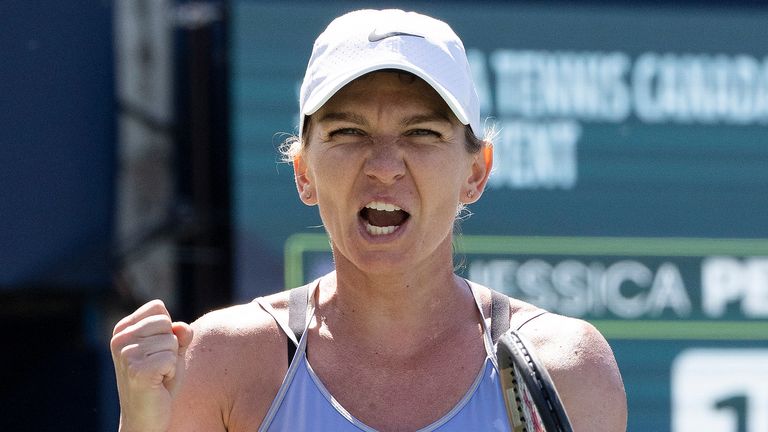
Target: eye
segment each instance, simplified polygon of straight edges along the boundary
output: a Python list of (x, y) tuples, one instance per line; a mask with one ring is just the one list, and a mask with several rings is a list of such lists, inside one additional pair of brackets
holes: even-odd
[(362, 130), (354, 128), (341, 128), (333, 130), (329, 133), (330, 138), (331, 137), (340, 135), (343, 136), (351, 135), (354, 136), (362, 136), (365, 134)]
[(418, 137), (425, 136), (430, 136), (439, 137), (443, 136), (438, 132), (430, 129), (412, 129), (414, 130), (410, 130), (405, 134), (408, 136)]

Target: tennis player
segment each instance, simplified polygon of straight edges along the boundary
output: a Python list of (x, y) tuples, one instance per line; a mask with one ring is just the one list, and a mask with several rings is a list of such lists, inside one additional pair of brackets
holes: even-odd
[(492, 144), (484, 139), (478, 101), (462, 42), (447, 24), (424, 15), (396, 10), (351, 12), (334, 20), (316, 40), (301, 89), (299, 135), (287, 143), (284, 151), (293, 164), (298, 195), (306, 205), (317, 206), (332, 245), (335, 271), (297, 290), (287, 291), (207, 314), (190, 325), (173, 321), (161, 301), (150, 301), (116, 325), (111, 343), (121, 407), (120, 429), (124, 432), (182, 431), (510, 431), (493, 353), (493, 329), (513, 328), (529, 338), (552, 377), (576, 432), (624, 432), (627, 410), (622, 380), (610, 347), (598, 331), (586, 322), (549, 313), (518, 300), (499, 296), (486, 287), (465, 280), (453, 272), (452, 232), (459, 209), (480, 199), (492, 168)]

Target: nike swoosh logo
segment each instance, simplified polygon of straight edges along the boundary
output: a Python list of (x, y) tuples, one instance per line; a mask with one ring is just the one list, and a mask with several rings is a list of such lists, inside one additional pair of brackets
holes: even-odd
[(416, 34), (404, 32), (395, 31), (383, 33), (379, 33), (377, 29), (375, 29), (369, 34), (368, 38), (369, 42), (375, 42), (380, 41), (387, 38), (395, 36), (408, 36), (424, 38), (424, 36)]

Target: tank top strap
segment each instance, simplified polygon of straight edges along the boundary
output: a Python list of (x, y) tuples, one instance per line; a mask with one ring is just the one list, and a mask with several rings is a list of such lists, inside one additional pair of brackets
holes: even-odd
[[(314, 373), (306, 357), (307, 329), (315, 312), (315, 292), (319, 282), (308, 284), (307, 294), (292, 294), (298, 303), (302, 303), (300, 299), (306, 299), (304, 314), (299, 313), (305, 320), (295, 356), (290, 363), (282, 383), (258, 431), (269, 432), (280, 430), (334, 430), (347, 432), (358, 431), (373, 431), (350, 414), (334, 399)], [(479, 314), (487, 356), (486, 363), (478, 373), (474, 383), (461, 400), (449, 413), (419, 431), (434, 432), (445, 430), (470, 430), (478, 426), (483, 430), (495, 429), (507, 417), (500, 388), (498, 384), (498, 368), (491, 339), (491, 322), (486, 320), (483, 310), (479, 287), (468, 281), (467, 285), (473, 297)], [(293, 331), (284, 312), (277, 322), (290, 339)], [(258, 302), (269, 312), (271, 306)], [(298, 311), (302, 308), (296, 305), (293, 309)], [(504, 426), (503, 431), (510, 430)]]
[[(483, 331), (483, 339), (487, 357), (495, 361), (495, 351), (491, 333), (491, 329), (493, 325), (492, 320), (490, 326), (483, 311), (482, 303), (474, 283), (466, 279), (464, 279), (472, 294), (475, 302), (475, 304), (481, 319), (481, 324)], [(491, 320), (494, 318), (491, 315)]]
[(256, 303), (271, 316), (281, 330), (286, 334), (289, 343), (295, 344), (294, 346), (298, 345), (298, 341), (295, 335), (291, 330), (288, 324), (268, 302), (264, 301), (265, 300), (260, 297), (255, 299), (252, 301)]
[(495, 344), (499, 337), (510, 329), (519, 330), (531, 321), (547, 313), (547, 311), (532, 305), (529, 307), (517, 310), (512, 314), (510, 310), (509, 297), (501, 292), (491, 289), (491, 311), (489, 320), (484, 316), (482, 304), (475, 284), (465, 278), (465, 280), (473, 295), (477, 307), (482, 319), (482, 324), (486, 342), (486, 348), (490, 356), (495, 356)]
[[(290, 384), (302, 363), (301, 359), (305, 356), (307, 340), (306, 331), (310, 322), (309, 317), (313, 316), (315, 307), (314, 300), (314, 294), (319, 284), (320, 278), (306, 285), (293, 289), (289, 295), (289, 315), (288, 323), (278, 317), (271, 305), (259, 299), (254, 299), (266, 311), (272, 315), (280, 328), (285, 332), (288, 339), (289, 356), (288, 361), (288, 368), (277, 394), (270, 407), (260, 427), (259, 432), (267, 431), (289, 389)], [(293, 296), (293, 301), (304, 304), (305, 309), (303, 314), (294, 306), (293, 312), (290, 308)], [(291, 324), (298, 325), (300, 320), (304, 322), (299, 336), (293, 330)], [(295, 318), (291, 320), (291, 312), (304, 319)], [(306, 299), (306, 304), (300, 300), (301, 295)]]
[(287, 340), (287, 356), (289, 365), (295, 356), (298, 347), (309, 324), (309, 318), (314, 314), (314, 295), (320, 280), (319, 278), (312, 282), (296, 288), (289, 290), (288, 319), (287, 323), (275, 310), (269, 303), (264, 301), (263, 298), (257, 298), (253, 300), (272, 317), (280, 328), (286, 334)]

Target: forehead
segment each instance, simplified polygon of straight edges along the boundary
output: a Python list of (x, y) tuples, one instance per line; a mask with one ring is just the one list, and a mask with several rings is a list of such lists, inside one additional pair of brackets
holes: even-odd
[(441, 114), (452, 120), (458, 121), (453, 114), (447, 104), (437, 92), (430, 85), (420, 78), (407, 72), (399, 71), (375, 71), (362, 76), (354, 80), (339, 90), (318, 112), (338, 109), (342, 106), (347, 109), (358, 107), (362, 108), (366, 106), (381, 103), (392, 103), (394, 108), (415, 108), (427, 110)]

